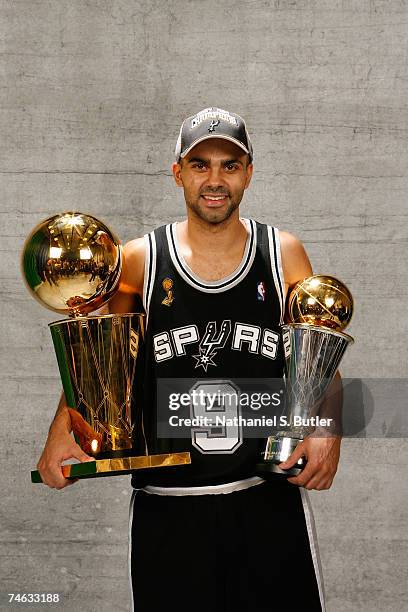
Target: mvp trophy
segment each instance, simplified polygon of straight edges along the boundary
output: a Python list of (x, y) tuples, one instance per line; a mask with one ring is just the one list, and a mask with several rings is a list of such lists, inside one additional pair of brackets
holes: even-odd
[(309, 426), (319, 414), (319, 403), (332, 380), (348, 345), (354, 342), (353, 338), (342, 332), (351, 320), (353, 309), (352, 295), (344, 284), (332, 276), (314, 275), (296, 284), (289, 297), (288, 308), (290, 323), (282, 325), (282, 332), (285, 356), (285, 383), (286, 387), (284, 417), (287, 428), (268, 438), (263, 461), (257, 465), (257, 472), (265, 478), (272, 473), (290, 476), (298, 475), (305, 466), (304, 458), (300, 458), (292, 468), (285, 470), (278, 468), (279, 463), (286, 461), (298, 445), (314, 429)]
[[(87, 454), (94, 457), (95, 461), (63, 465), (61, 470), (66, 478), (85, 478), (129, 473), (136, 469), (190, 464), (190, 453), (176, 453), (149, 455), (143, 429), (142, 408), (135, 399), (141, 395), (135, 392), (143, 382), (143, 367), (145, 314), (134, 313), (86, 316), (107, 303), (118, 287), (122, 264), (122, 251), (119, 241), (106, 225), (92, 216), (76, 212), (67, 212), (47, 218), (33, 230), (25, 243), (22, 255), (22, 273), (30, 293), (45, 307), (71, 318), (50, 323), (50, 327), (75, 440)], [(31, 474), (32, 482), (42, 482), (39, 472), (34, 470)], [(137, 450), (132, 446), (137, 438)]]

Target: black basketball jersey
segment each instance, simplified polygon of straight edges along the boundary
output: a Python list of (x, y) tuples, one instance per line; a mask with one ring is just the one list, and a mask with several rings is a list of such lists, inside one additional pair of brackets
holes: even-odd
[(132, 476), (132, 485), (137, 488), (147, 485), (166, 486), (204, 486), (226, 483), (254, 476), (256, 464), (265, 446), (265, 440), (230, 435), (227, 427), (218, 432), (192, 428), (190, 438), (161, 438), (157, 436), (157, 412), (158, 384), (163, 379), (192, 379), (195, 389), (208, 389), (213, 381), (230, 387), (232, 378), (282, 378), (284, 361), (280, 325), (283, 321), (284, 289), (278, 229), (249, 219), (243, 219), (248, 232), (243, 258), (238, 268), (229, 276), (217, 281), (205, 281), (196, 276), (183, 259), (178, 244), (175, 223), (160, 227), (145, 236), (146, 252), (143, 300), (147, 318), (142, 409), (139, 408), (134, 430), (134, 444), (144, 446), (149, 454), (189, 451), (191, 455), (191, 465), (135, 471)]

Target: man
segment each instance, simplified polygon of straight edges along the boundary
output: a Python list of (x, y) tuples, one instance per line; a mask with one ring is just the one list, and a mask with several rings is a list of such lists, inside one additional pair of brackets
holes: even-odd
[[(182, 611), (276, 610), (300, 605), (309, 612), (324, 609), (324, 595), (310, 509), (305, 489), (328, 489), (331, 485), (339, 462), (340, 436), (307, 437), (281, 467), (288, 470), (303, 455), (308, 463), (299, 476), (265, 481), (254, 473), (261, 446), (258, 440), (229, 436), (227, 431), (191, 430), (191, 440), (159, 439), (156, 435), (156, 404), (158, 379), (196, 379), (195, 388), (217, 381), (252, 376), (269, 378), (282, 376), (283, 354), (279, 326), (283, 319), (286, 293), (297, 281), (313, 273), (303, 246), (293, 235), (239, 216), (239, 205), (253, 175), (252, 146), (242, 117), (217, 108), (208, 108), (183, 122), (177, 143), (173, 173), (176, 184), (183, 189), (187, 210), (186, 220), (164, 226), (125, 245), (123, 269), (119, 289), (108, 305), (111, 312), (132, 312), (140, 295), (147, 315), (146, 350), (143, 413), (142, 431), (149, 453), (190, 450), (192, 465), (135, 472), (131, 479), (134, 490), (130, 507), (131, 581), (136, 611), (157, 611), (172, 608)], [(44, 483), (59, 489), (72, 483), (61, 476), (61, 462), (73, 456), (81, 461), (91, 460), (72, 439), (69, 412), (62, 397), (38, 466)], [(340, 388), (338, 372), (333, 385)]]

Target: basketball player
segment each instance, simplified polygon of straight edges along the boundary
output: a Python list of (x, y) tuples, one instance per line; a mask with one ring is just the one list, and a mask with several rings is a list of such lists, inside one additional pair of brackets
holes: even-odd
[[(137, 309), (136, 299), (140, 295), (147, 316), (145, 393), (142, 413), (144, 440), (152, 453), (190, 450), (192, 465), (134, 472), (132, 478), (133, 490), (130, 511), (130, 565), (134, 610), (157, 612), (168, 609), (199, 612), (244, 610), (262, 612), (300, 607), (309, 612), (324, 610), (324, 594), (312, 516), (306, 489), (329, 489), (336, 471), (340, 452), (340, 436), (307, 437), (281, 467), (287, 470), (303, 455), (308, 461), (300, 476), (266, 482), (254, 472), (265, 441), (228, 436), (228, 427), (218, 436), (193, 430), (188, 441), (159, 439), (155, 436), (157, 379), (195, 379), (197, 388), (212, 381), (251, 376), (273, 378), (282, 377), (283, 359), (280, 325), (283, 321), (286, 293), (297, 281), (312, 274), (311, 266), (302, 244), (295, 237), (276, 228), (240, 216), (239, 206), (253, 174), (253, 150), (243, 119), (236, 114), (210, 107), (183, 121), (177, 144), (173, 173), (176, 184), (184, 190), (187, 214), (186, 220), (166, 225), (124, 245), (124, 266), (118, 291), (109, 304), (110, 313), (131, 312)], [(62, 477), (61, 462), (73, 456), (81, 461), (91, 460), (72, 439), (69, 411), (62, 396), (38, 468), (45, 484), (60, 489), (72, 483)], [(339, 373), (331, 385), (341, 389)], [(273, 202), (265, 202), (273, 218)], [(323, 408), (334, 410), (327, 398)]]

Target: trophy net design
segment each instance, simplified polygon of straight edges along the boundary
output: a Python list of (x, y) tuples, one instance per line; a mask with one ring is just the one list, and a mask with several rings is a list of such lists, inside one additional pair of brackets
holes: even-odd
[[(140, 416), (141, 406), (137, 405), (138, 394), (133, 391), (143, 383), (145, 314), (133, 313), (87, 316), (108, 302), (117, 289), (122, 266), (122, 251), (119, 241), (106, 225), (94, 217), (78, 212), (67, 212), (47, 219), (38, 225), (26, 240), (22, 256), (22, 274), (30, 292), (43, 306), (71, 318), (51, 323), (50, 328), (74, 435), (77, 442), (87, 454), (95, 457), (95, 461), (61, 466), (65, 477), (85, 477), (121, 474), (137, 469), (185, 464), (190, 463), (190, 453), (172, 453), (149, 456), (143, 430), (134, 435), (135, 423), (142, 427), (143, 420)], [(42, 482), (38, 471), (32, 471), (32, 482)]]
[(140, 334), (143, 338), (143, 316), (135, 314), (122, 316), (88, 317), (84, 319), (50, 323), (51, 332), (63, 382), (65, 395), (70, 406), (70, 414), (74, 433), (84, 451), (88, 453), (99, 453), (132, 448), (132, 432), (133, 428), (131, 411), (132, 391), (136, 369)]
[(293, 322), (281, 326), (285, 353), (285, 382), (286, 386), (284, 416), (288, 424), (287, 428), (268, 438), (263, 461), (257, 465), (258, 472), (264, 476), (273, 473), (289, 475), (298, 475), (304, 467), (304, 461), (302, 457), (294, 467), (288, 470), (283, 470), (278, 467), (279, 463), (286, 461), (299, 443), (315, 429), (309, 424), (313, 418), (318, 416), (322, 398), (333, 379), (337, 369), (349, 344), (354, 342), (353, 338), (342, 331), (348, 324), (352, 316), (353, 308), (353, 300), (351, 294), (343, 283), (331, 276), (315, 275), (298, 283), (289, 296), (288, 318)]

